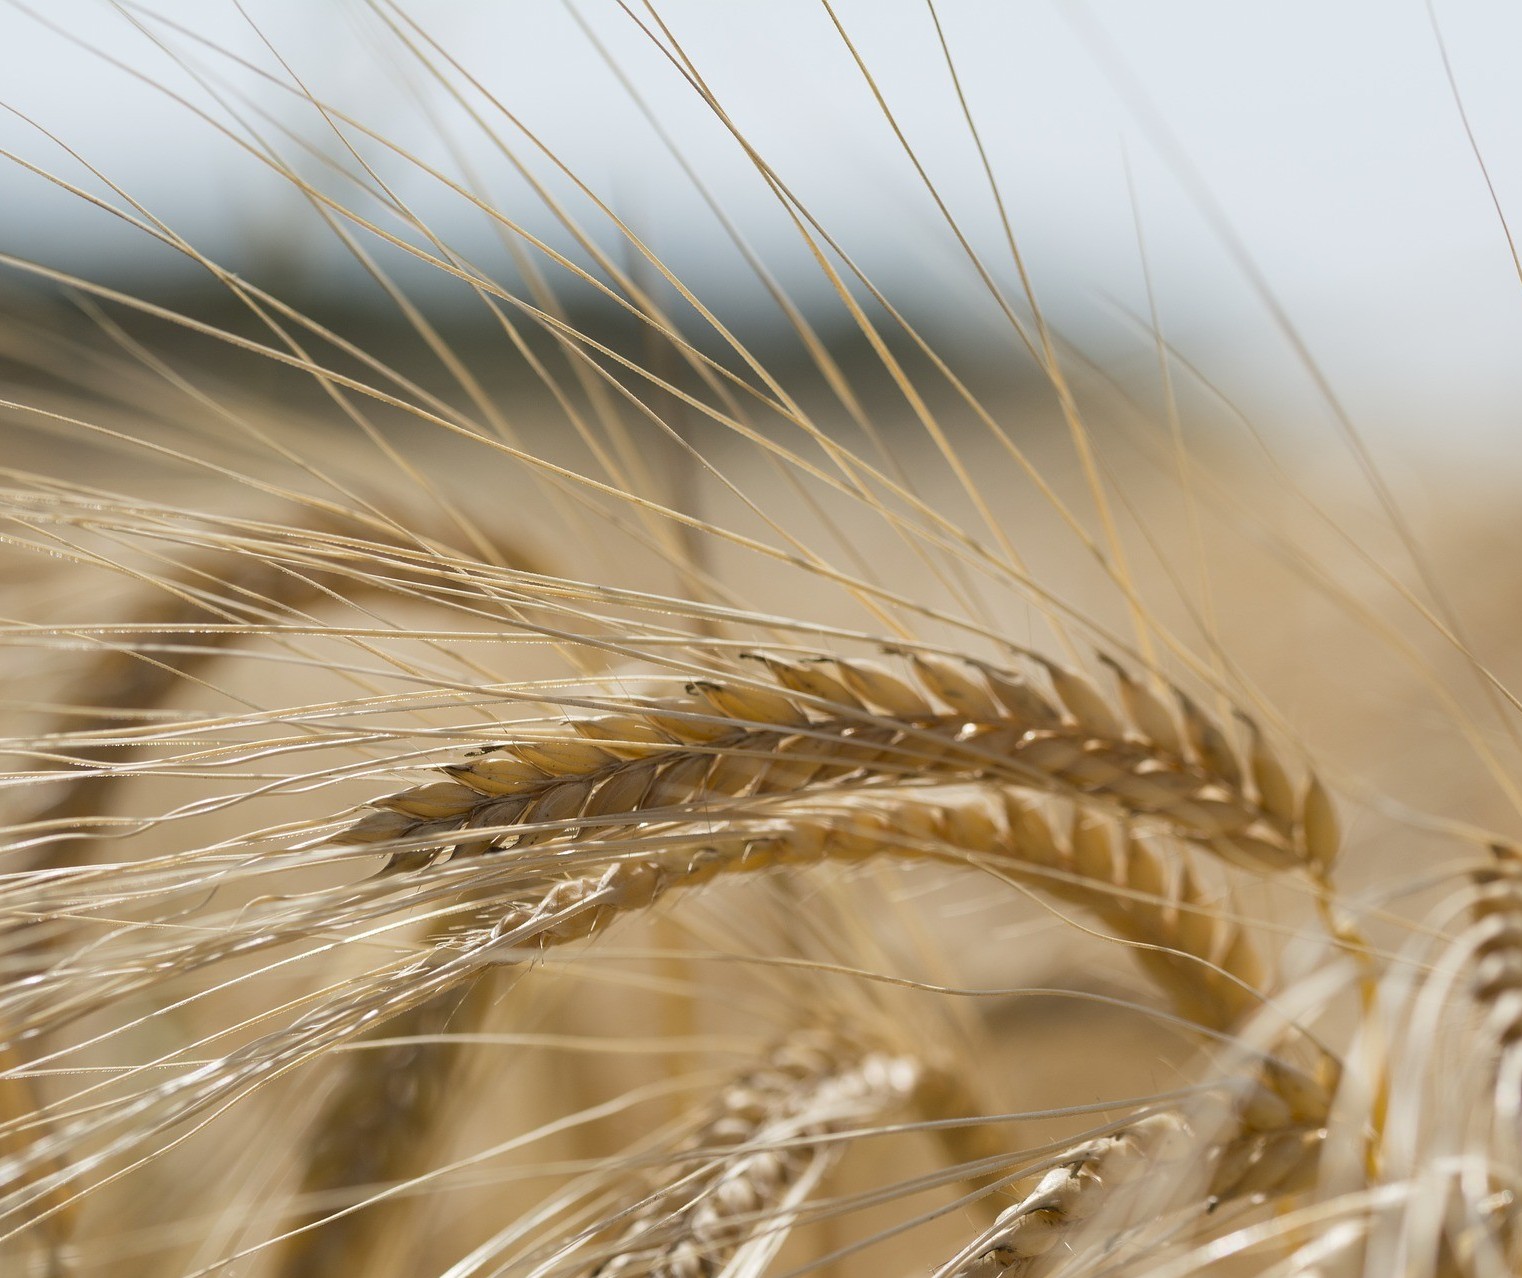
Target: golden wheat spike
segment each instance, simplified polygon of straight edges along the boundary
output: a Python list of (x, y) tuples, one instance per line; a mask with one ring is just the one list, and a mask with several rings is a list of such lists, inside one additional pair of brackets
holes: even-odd
[[(608, 705), (620, 721), (640, 725), (626, 733), (615, 756), (586, 740), (584, 728), (560, 737), (523, 737), (476, 761), (446, 768), (458, 788), (436, 783), (376, 801), (387, 812), (411, 812), (422, 823), (457, 822), (459, 829), (508, 826), (515, 820), (542, 827), (583, 818), (612, 823), (682, 807), (703, 808), (742, 796), (801, 792), (838, 784), (893, 784), (917, 776), (992, 780), (1081, 796), (1095, 804), (1153, 819), (1214, 852), (1272, 870), (1318, 863), (1308, 843), (1312, 830), (1296, 821), (1287, 838), (1278, 815), (1244, 787), (1242, 765), (1216, 729), (1193, 711), (1194, 757), (1187, 760), (1134, 725), (1130, 734), (1093, 686), (1050, 662), (1041, 663), (1065, 693), (1072, 720), (1040, 728), (1007, 709), (1019, 676), (1000, 673), (1001, 696), (989, 669), (920, 653), (910, 660), (914, 683), (875, 667), (836, 659), (842, 683), (818, 681), (804, 694), (793, 674), (778, 685), (693, 683), (709, 711), (686, 718), (688, 702)], [(1329, 836), (1331, 802), (1319, 788), (1305, 812), (1321, 852)], [(349, 838), (366, 843), (397, 828), (384, 818), (359, 821)], [(516, 816), (477, 795), (520, 797)], [(847, 685), (849, 700), (831, 704), (826, 694)], [(774, 661), (762, 664), (774, 676), (793, 668)], [(862, 699), (879, 708), (864, 712)]]
[(646, 1186), (613, 1215), (618, 1225), (603, 1237), (583, 1238), (558, 1251), (540, 1272), (577, 1273), (592, 1278), (626, 1278), (638, 1274), (676, 1278), (689, 1273), (717, 1274), (750, 1252), (750, 1262), (777, 1249), (786, 1238), (793, 1215), (817, 1188), (826, 1169), (844, 1153), (844, 1143), (829, 1137), (890, 1117), (904, 1108), (919, 1086), (920, 1066), (911, 1059), (865, 1048), (824, 1032), (803, 1031), (776, 1045), (766, 1058), (731, 1081), (700, 1111), (690, 1133), (660, 1154), (664, 1177), (646, 1174)]

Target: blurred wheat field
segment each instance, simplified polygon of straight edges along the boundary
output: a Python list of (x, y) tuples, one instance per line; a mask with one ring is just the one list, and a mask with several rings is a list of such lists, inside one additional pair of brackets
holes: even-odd
[[(718, 285), (690, 286), (603, 188), (535, 135), (401, 8), (373, 4), (370, 54), (402, 84), (441, 83), (449, 119), (394, 147), (279, 59), (238, 92), (239, 55), (133, 5), (123, 11), (177, 51), (176, 109), (222, 111), (270, 183), (310, 205), (302, 234), (334, 242), (389, 318), (219, 265), (79, 155), (19, 164), (204, 276), (212, 291), (159, 295), (8, 255), (0, 547), (5, 982), (0, 989), (0, 1254), (5, 1274), (758, 1278), (762, 1275), (1487, 1277), (1522, 1272), (1522, 903), (1512, 458), (1483, 466), (1456, 432), (1396, 443), (1343, 407), (1308, 347), (1299, 356), (1325, 429), (1253, 413), (1152, 314), (1125, 316), (1125, 355), (1107, 361), (1051, 320), (990, 162), (975, 216), (942, 196), (851, 24), (826, 4), (821, 19), (938, 221), (904, 217), (906, 247), (965, 267), (992, 332), (945, 327), (902, 277), (881, 285), (743, 128), (728, 139), (818, 275), (804, 291), (777, 282), (737, 233)], [(685, 86), (684, 108), (729, 130), (726, 102), (657, 7), (614, 16)], [(961, 148), (986, 157), (951, 26), (926, 7), (919, 56), (945, 78)], [(457, 142), (469, 125), (528, 177), (499, 208)], [(416, 211), (436, 186), (499, 237), (489, 256)], [(732, 292), (774, 290), (772, 328), (726, 304)], [(469, 323), (429, 291), (436, 276), (471, 306)]]

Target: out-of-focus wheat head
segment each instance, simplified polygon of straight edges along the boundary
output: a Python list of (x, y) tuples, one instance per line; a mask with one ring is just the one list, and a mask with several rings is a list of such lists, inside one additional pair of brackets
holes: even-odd
[[(560, 221), (551, 246), (447, 161), (397, 148), (290, 75), (267, 80), (265, 100), (221, 99), (229, 136), (309, 199), (316, 228), (339, 237), (435, 364), (425, 378), (206, 259), (124, 190), (93, 198), (217, 280), (232, 305), (207, 320), (10, 258), (11, 275), (50, 286), (95, 335), (25, 293), (3, 338), (17, 381), (3, 413), (4, 983), (0, 993), (0, 1261), (7, 1275), (882, 1275), (1509, 1275), (1522, 1267), (1522, 862), (1506, 837), (1517, 816), (1517, 719), (1498, 628), (1515, 586), (1476, 569), (1473, 539), (1414, 519), (1349, 420), (1359, 487), (1330, 491), (1202, 392), (1205, 376), (1150, 332), (1158, 412), (1048, 326), (1016, 246), (976, 247), (947, 205), (937, 230), (982, 281), (1016, 378), (1007, 386), (935, 345), (734, 127), (734, 137), (816, 261), (857, 354), (820, 335), (737, 238), (733, 266), (772, 291), (798, 354), (762, 359), (550, 150), (399, 10), (377, 5), (392, 59), (440, 82)], [(499, 354), (468, 359), (392, 279), (425, 265), (471, 293)], [(422, 182), (476, 205), (515, 268), (506, 280), (416, 217), (403, 192)], [(629, 8), (703, 112), (729, 117), (656, 10)], [(219, 51), (132, 9), (217, 90)], [(924, 63), (957, 84), (951, 40), (926, 46)], [(330, 141), (280, 125), (294, 101)]]

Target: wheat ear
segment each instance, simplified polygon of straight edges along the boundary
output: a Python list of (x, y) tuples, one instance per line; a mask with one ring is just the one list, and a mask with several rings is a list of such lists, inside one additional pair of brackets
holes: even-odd
[[(444, 992), (390, 1020), (367, 1036), (405, 1040), (345, 1056), (336, 1089), (320, 1113), (306, 1148), (300, 1192), (328, 1202), (336, 1192), (369, 1190), (402, 1181), (426, 1170), (438, 1119), (467, 1054), (457, 1041), (434, 1041), (442, 1033), (464, 1034), (478, 1028), (496, 993), (494, 982), (475, 980)], [(392, 1201), (381, 1212), (374, 1209), (329, 1218), (326, 1212), (301, 1219), (277, 1253), (274, 1270), (286, 1278), (315, 1278), (343, 1271), (364, 1273), (397, 1221), (392, 1215), (406, 1205)]]
[[(1226, 1030), (1259, 1005), (1267, 972), (1244, 930), (1216, 905), (1181, 858), (1171, 862), (1148, 843), (1076, 809), (1068, 831), (1058, 833), (1036, 802), (996, 788), (951, 800), (919, 789), (842, 795), (833, 804), (818, 800), (762, 810), (765, 817), (705, 830), (653, 825), (629, 839), (574, 844), (561, 856), (569, 866), (592, 855), (602, 863), (584, 873), (546, 880), (541, 869), (550, 858), (530, 856), (521, 882), (531, 894), (499, 912), (488, 932), (494, 946), (533, 952), (600, 932), (625, 912), (643, 910), (670, 892), (703, 885), (721, 875), (813, 864), (859, 862), (877, 858), (950, 860), (1002, 873), (1093, 911), (1123, 939), (1141, 947), (1144, 964), (1183, 1011), (1208, 1027)], [(507, 875), (499, 895), (511, 894), (513, 876)], [(554, 852), (550, 843), (533, 851)]]
[(936, 1278), (1001, 1278), (1026, 1274), (1079, 1224), (1090, 1217), (1111, 1192), (1136, 1180), (1188, 1146), (1187, 1130), (1176, 1114), (1160, 1113), (1142, 1119), (1109, 1136), (1083, 1142), (1060, 1156), (1056, 1165), (1040, 1177), (1036, 1186), (1000, 1215), (989, 1229), (936, 1273)]
[[(1072, 1251), (1075, 1232), (1102, 1210), (1117, 1210), (1116, 1196), (1145, 1178), (1151, 1187), (1137, 1216), (1144, 1221), (1158, 1213), (1214, 1211), (1221, 1203), (1246, 1199), (1277, 1198), (1306, 1189), (1314, 1182), (1336, 1074), (1316, 1078), (1269, 1060), (1260, 1067), (1243, 1094), (1233, 1096), (1230, 1134), (1221, 1133), (1212, 1107), (1151, 1113), (1105, 1136), (1081, 1142), (1054, 1160), (1029, 1189), (971, 1244), (938, 1271), (935, 1278), (1019, 1278), (1037, 1271), (1060, 1244)], [(1105, 1230), (1105, 1248), (1114, 1247), (1118, 1211)]]
[(1522, 862), (1513, 848), (1495, 844), (1493, 863), (1468, 874), (1459, 914), (1466, 923), (1416, 979), (1388, 982), (1387, 1007), (1404, 1014), (1405, 1024), (1371, 1093), (1372, 1163), (1385, 1183), (1421, 1184), (1423, 1193), (1398, 1208), (1369, 1214), (1360, 1247), (1371, 1271), (1407, 1255), (1437, 1274), (1470, 1275), (1517, 1272), (1522, 1263), (1522, 1216), (1515, 1188), (1522, 1171)]
[[(1090, 862), (1106, 887), (1114, 888), (1116, 850), (1084, 823), (1070, 855), (1033, 807), (1018, 803), (938, 805), (912, 792), (877, 805), (846, 799), (835, 811), (795, 812), (762, 826), (751, 823), (715, 832), (649, 830), (626, 842), (596, 843), (547, 855), (480, 859), (450, 870), (471, 919), (495, 913), (491, 927), (464, 931), (397, 974), (377, 973), (354, 998), (317, 1006), (287, 1029), (133, 1103), (140, 1108), (168, 1106), (164, 1118), (138, 1126), (139, 1133), (182, 1120), (262, 1077), (276, 1060), (285, 1069), (322, 1047), (417, 1007), (504, 962), (515, 964), (555, 946), (599, 932), (626, 913), (644, 911), (670, 892), (704, 885), (719, 875), (757, 872), (777, 867), (888, 858), (969, 861), (1039, 881), (1058, 881), (1055, 865), (1068, 864), (1081, 876)], [(1262, 971), (1235, 927), (1216, 915), (1178, 909), (1165, 897), (1106, 907), (1107, 894), (1084, 892), (1084, 900), (1123, 933), (1172, 950), (1187, 960), (1170, 978), (1169, 988), (1199, 1002), (1212, 1022), (1236, 1015), (1240, 994)], [(242, 911), (239, 937), (172, 941), (150, 955), (141, 949), (92, 999), (141, 987), (164, 973), (246, 954), (310, 932), (307, 909), (275, 926), (285, 906), (274, 902), (269, 926), (257, 924), (259, 909)], [(67, 1145), (114, 1121), (106, 1115), (80, 1119), (58, 1138)], [(345, 904), (357, 921), (384, 907), (365, 903), (383, 885), (374, 881)], [(51, 1021), (61, 1010), (47, 1006), (47, 982), (23, 993)], [(33, 1201), (53, 1180), (42, 1176), (32, 1194), (13, 1181), (12, 1202)], [(16, 1161), (15, 1173), (24, 1175), (41, 1155), (36, 1149)], [(593, 871), (565, 874), (591, 852), (600, 863)], [(86, 1170), (95, 1160), (83, 1158), (71, 1174)], [(1153, 877), (1161, 862), (1142, 860)], [(67, 965), (49, 976), (67, 979)]]
[(1495, 1121), (1498, 1129), (1510, 1135), (1510, 1164), (1522, 1175), (1522, 1136), (1515, 1135), (1522, 1120), (1522, 862), (1508, 849), (1497, 854), (1501, 857), (1498, 869), (1480, 872), (1472, 912), (1475, 925), (1480, 932), (1475, 949), (1472, 994), (1487, 1012), (1484, 1033), (1493, 1045), (1496, 1094)]
[(661, 1157), (671, 1170), (665, 1178), (650, 1178), (644, 1191), (613, 1217), (614, 1224), (561, 1246), (534, 1274), (581, 1274), (591, 1278), (713, 1278), (742, 1256), (753, 1265), (783, 1241), (799, 1206), (846, 1146), (827, 1137), (880, 1120), (906, 1104), (919, 1084), (920, 1068), (908, 1057), (859, 1045), (823, 1031), (796, 1033), (775, 1048), (763, 1062), (724, 1087), (687, 1137)]
[[(1201, 1152), (1185, 1116), (1171, 1111), (1149, 1115), (1107, 1136), (1083, 1142), (1059, 1156), (1038, 1182), (971, 1244), (938, 1271), (935, 1278), (1023, 1278), (1038, 1271), (1060, 1244), (1072, 1249), (1076, 1232), (1103, 1209), (1115, 1208), (1119, 1194), (1145, 1180), (1166, 1187), (1171, 1178), (1189, 1170), (1185, 1160)], [(1211, 1152), (1207, 1158), (1210, 1206), (1248, 1196), (1281, 1196), (1306, 1187), (1314, 1172), (1321, 1134), (1315, 1127), (1291, 1126), (1279, 1131), (1238, 1138)]]
[(659, 813), (836, 784), (978, 777), (1064, 793), (1154, 822), (1213, 852), (1260, 869), (1326, 868), (1336, 853), (1336, 822), (1324, 789), (1312, 778), (1297, 801), (1285, 769), (1254, 730), (1246, 760), (1189, 697), (1180, 694), (1178, 719), (1137, 678), (1120, 678), (1122, 716), (1083, 676), (1040, 660), (1053, 695), (1042, 694), (1029, 675), (925, 654), (910, 654), (905, 677), (865, 660), (760, 658), (771, 680), (692, 681), (686, 698), (607, 704), (610, 714), (574, 720), (567, 734), (520, 737), (444, 771), (451, 777), (375, 801), (381, 811), (356, 823), (345, 837), (356, 843), (427, 840), (404, 864), (417, 865), (432, 847), (485, 850)]
[(540, 949), (599, 932), (625, 911), (644, 909), (668, 892), (701, 885), (720, 875), (826, 862), (851, 863), (881, 857), (946, 860), (976, 865), (1079, 905), (1097, 915), (1118, 937), (1138, 947), (1139, 960), (1181, 1011), (1209, 1029), (1228, 1030), (1258, 1007), (1269, 976), (1247, 933), (1211, 897), (1181, 856), (1170, 860), (1149, 843), (1077, 809), (1067, 831), (1056, 829), (1036, 802), (1004, 791), (975, 792), (958, 800), (937, 799), (932, 792), (912, 790), (843, 796), (834, 806), (821, 802), (770, 811), (765, 823), (738, 823), (732, 830), (656, 832), (609, 848), (618, 859), (583, 875), (561, 879), (500, 914), (490, 931), (504, 943)]
[(1522, 857), (1511, 846), (1494, 847), (1499, 868), (1479, 874), (1479, 894), (1472, 911), (1482, 935), (1476, 954), (1472, 992), (1487, 1013), (1483, 1032), (1493, 1060), (1489, 1139), (1492, 1151), (1491, 1194), (1476, 1205), (1465, 1195), (1465, 1217), (1449, 1243), (1456, 1260), (1472, 1264), (1476, 1254), (1485, 1254), (1491, 1269), (1507, 1264), (1515, 1273), (1522, 1265), (1522, 1210), (1514, 1187), (1522, 1173)]

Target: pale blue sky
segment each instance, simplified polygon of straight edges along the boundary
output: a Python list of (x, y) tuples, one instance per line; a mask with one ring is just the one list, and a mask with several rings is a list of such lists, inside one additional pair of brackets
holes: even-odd
[[(1214, 346), (1218, 361), (1274, 340), (1259, 304), (1178, 167), (1194, 171), (1317, 351), (1346, 376), (1381, 383), (1381, 369), (1430, 363), (1450, 389), (1516, 387), (1522, 342), (1522, 289), (1457, 117), (1423, 0), (1095, 1), (1080, 9), (1062, 0), (939, 0), (947, 34), (1044, 296), (1063, 321), (1105, 342), (1111, 296), (1137, 306), (1142, 298), (1128, 164), (1169, 329)], [(962, 314), (986, 330), (984, 303), (817, 0), (673, 0), (658, 7), (749, 137), (865, 266), (919, 305)], [(311, 279), (344, 278), (336, 243), (315, 234), (298, 198), (186, 109), (45, 30), (16, 7), (0, 6), (0, 97), (58, 135), (197, 244), (247, 269), (274, 261)], [(740, 310), (748, 297), (720, 232), (561, 4), (548, 0), (417, 0), (408, 11), (693, 280)], [(329, 0), (246, 0), (248, 13), (312, 90), (445, 167), (456, 166), (411, 92), (434, 104), (500, 207), (562, 244), (524, 185), (414, 64), (404, 71), (361, 4)], [(921, 0), (841, 0), (837, 7), (940, 189), (979, 246), (999, 261), (997, 225)], [(733, 144), (613, 0), (582, 0), (579, 8), (788, 287), (810, 296), (821, 289), (806, 253)], [(1522, 6), (1503, 0), (1439, 0), (1437, 7), (1461, 89), (1505, 207), (1522, 224), (1522, 91), (1514, 62), (1522, 43)], [(0, 172), (0, 236), (6, 248), (96, 275), (149, 285), (157, 259), (99, 215), (14, 168)], [(44, 0), (47, 17), (206, 106), (207, 93), (106, 2)], [(338, 150), (311, 108), (161, 27), (153, 27), (197, 64), (245, 90), (280, 123)], [(278, 66), (233, 5), (217, 0), (161, 0), (151, 7), (278, 72)], [(487, 253), (480, 219), (372, 147), (405, 197), (454, 238)], [(0, 119), (0, 146), (96, 187), (70, 159), (25, 123)], [(1171, 153), (1150, 109), (1180, 148)]]

